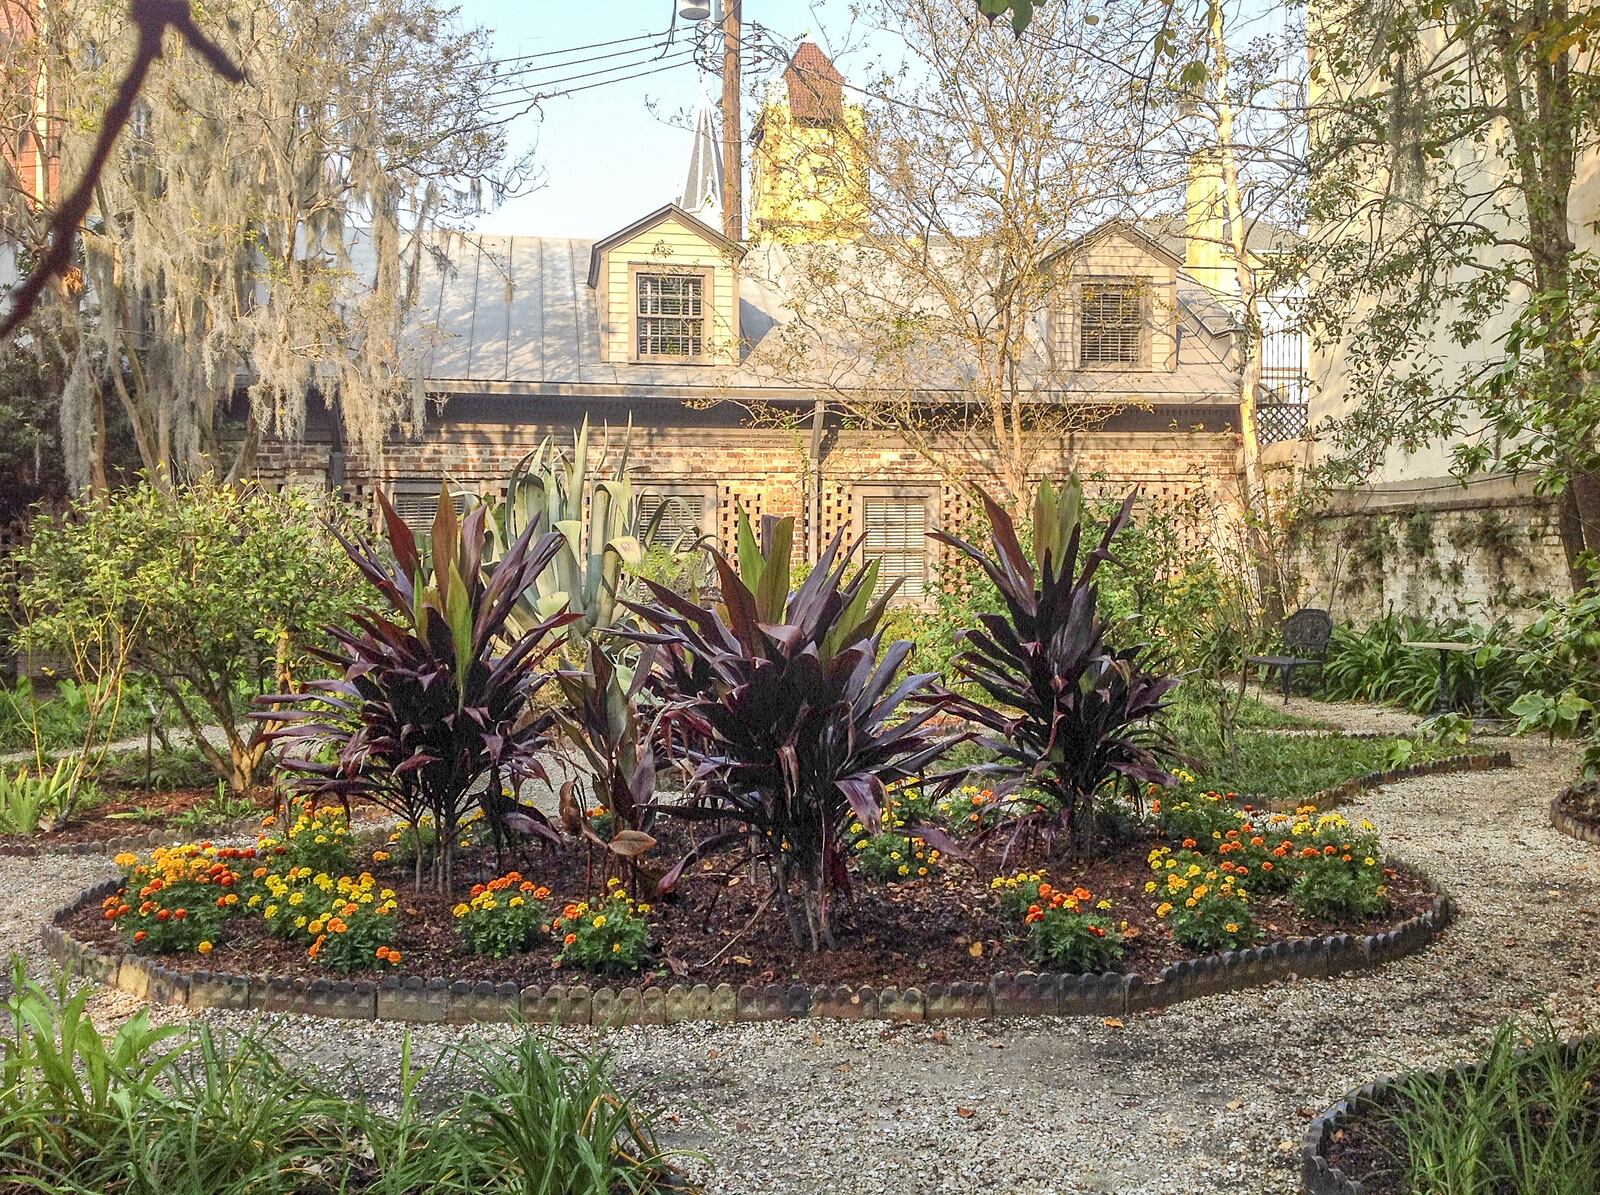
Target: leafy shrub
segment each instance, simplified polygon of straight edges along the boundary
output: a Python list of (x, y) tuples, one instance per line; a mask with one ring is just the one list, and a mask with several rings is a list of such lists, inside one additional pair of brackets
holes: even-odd
[(619, 879), (611, 877), (603, 898), (595, 902), (583, 901), (567, 904), (559, 917), (551, 921), (551, 931), (561, 937), (562, 945), (557, 960), (561, 965), (599, 974), (624, 975), (637, 973), (646, 958), (649, 945), (649, 927), (646, 918), (651, 909), (650, 905), (634, 901), (623, 889)]
[[(738, 567), (716, 549), (708, 549), (718, 574), (722, 602), (714, 607), (698, 605), (656, 584), (647, 585), (657, 604), (637, 608), (650, 631), (633, 636), (663, 648), (655, 665), (656, 682), (668, 707), (692, 732), (683, 753), (704, 789), (701, 801), (663, 806), (665, 814), (731, 823), (738, 828), (710, 838), (701, 847), (751, 840), (769, 868), (795, 944), (815, 949), (833, 945), (832, 897), (845, 877), (845, 828), (854, 821), (877, 834), (887, 785), (910, 779), (947, 748), (929, 727), (938, 701), (907, 717), (902, 708), (914, 696), (932, 697), (933, 676), (898, 678), (911, 644), (882, 645), (878, 626), (894, 588), (875, 598), (877, 564), (853, 572), (841, 535), (833, 538), (804, 582), (789, 591), (793, 520), (765, 519), (761, 543), (740, 512)], [(933, 829), (918, 829), (932, 843)]]
[[(311, 681), (305, 694), (279, 694), (268, 699), (287, 726), (274, 736), (291, 746), (284, 762), (294, 786), (310, 798), (364, 796), (401, 817), (419, 836), (423, 817), (431, 817), (437, 830), (432, 861), (436, 888), (450, 889), (459, 830), (470, 805), (477, 802), (499, 837), (513, 830), (559, 839), (543, 813), (503, 795), (501, 780), (546, 779), (540, 757), (549, 744), (555, 716), (534, 701), (551, 675), (540, 668), (571, 616), (561, 613), (534, 625), (508, 643), (508, 619), (518, 598), (561, 547), (562, 535), (549, 531), (535, 540), (531, 524), (487, 573), (481, 567), (486, 540), (482, 505), (459, 520), (447, 492), (442, 490), (426, 569), (411, 530), (379, 494), (391, 551), (384, 552), (360, 536), (340, 539), (363, 577), (388, 605), (393, 617), (369, 609), (355, 618), (359, 633), (329, 628), (341, 650), (323, 656), (344, 669), (342, 678)], [(422, 884), (423, 858), (416, 858), (416, 883)], [(319, 758), (331, 750), (333, 763)]]
[[(275, 492), (204, 480), (170, 495), (150, 483), (77, 499), (59, 519), (35, 522), (32, 541), (17, 554), (19, 643), (25, 650), (81, 655), (85, 642), (113, 641), (126, 650), (130, 669), (151, 679), (213, 767), (237, 791), (255, 785), (266, 748), (265, 727), (242, 720), (234, 695), (257, 688), (263, 677), (293, 678), (305, 668), (322, 635), (315, 628), (343, 616), (353, 591), (355, 575), (322, 519), (336, 513), (295, 487)], [(220, 750), (197, 732), (205, 723), (221, 726), (227, 746)]]
[(1028, 928), (1026, 949), (1029, 959), (1037, 965), (1069, 973), (1104, 971), (1123, 956), (1123, 940), (1121, 932), (1110, 915), (1112, 904), (1108, 899), (1096, 900), (1088, 889), (1077, 887), (1071, 893), (1058, 891), (1046, 884), (1039, 887), (1039, 900), (1026, 910), (1024, 920)]
[(881, 831), (876, 834), (870, 833), (862, 822), (852, 822), (849, 828), (850, 846), (857, 868), (868, 878), (883, 883), (896, 883), (925, 878), (937, 872), (943, 855), (913, 831), (908, 834), (898, 832), (905, 824), (897, 815), (890, 811), (885, 813)]
[(170, 1195), (256, 1195), (261, 1192), (339, 1191), (358, 1194), (467, 1191), (493, 1195), (575, 1195), (578, 1191), (659, 1195), (689, 1189), (654, 1138), (650, 1110), (610, 1081), (606, 1057), (564, 1050), (551, 1035), (519, 1032), (508, 1051), (488, 1044), (451, 1047), (433, 1064), (446, 1086), (416, 1063), (408, 1034), (397, 1044), (398, 1104), (390, 1116), (281, 1062), (270, 1042), (253, 1032), (218, 1038), (207, 1024), (152, 1026), (147, 1008), (103, 1031), (86, 1012), (93, 985), (72, 990), (64, 974), (53, 990), (34, 983), (18, 959), (0, 1020), (0, 1122), (6, 1126), (6, 1178), (21, 1188), (67, 1192), (160, 1191)]
[(1118, 784), (1139, 786), (1166, 781), (1152, 724), (1175, 681), (1145, 671), (1145, 648), (1115, 648), (1106, 643), (1107, 623), (1098, 608), (1097, 570), (1111, 555), (1111, 542), (1128, 522), (1133, 501), (1131, 494), (1110, 522), (1097, 548), (1080, 557), (1082, 491), (1073, 477), (1059, 492), (1042, 483), (1034, 507), (1034, 547), (1038, 568), (1021, 547), (1010, 514), (984, 496), (992, 534), (992, 557), (957, 536), (934, 533), (983, 567), (1003, 599), (1004, 613), (980, 615), (979, 628), (966, 631), (953, 671), (985, 694), (987, 702), (962, 696), (951, 709), (989, 732), (977, 740), (995, 758), (972, 769), (1003, 794), (1033, 786), (1043, 797), (1027, 796), (1036, 809), (1016, 819), (1062, 831), (1075, 851), (1088, 851), (1094, 830), (1094, 802), (1102, 789)]
[(1146, 884), (1146, 892), (1162, 896), (1155, 913), (1168, 925), (1175, 941), (1196, 950), (1209, 951), (1241, 948), (1259, 937), (1248, 902), (1248, 895), (1231, 873), (1223, 871), (1207, 857), (1188, 851), (1173, 852), (1168, 848), (1155, 848), (1148, 859), (1159, 879)]
[(468, 901), (456, 904), (453, 911), (463, 938), (473, 953), (502, 959), (528, 949), (537, 938), (550, 932), (551, 924), (546, 904), (551, 890), (523, 878), (519, 872), (513, 871), (482, 884), (474, 885)]
[(1236, 795), (1192, 790), (1180, 791), (1153, 800), (1150, 807), (1161, 833), (1170, 840), (1181, 843), (1185, 849), (1210, 850), (1212, 842), (1223, 838), (1225, 834), (1238, 829), (1244, 817)]
[(307, 951), (308, 957), (339, 973), (398, 965), (403, 957), (392, 945), (397, 932), (398, 906), (393, 890), (376, 888), (374, 877), (364, 872), (360, 877), (341, 877), (336, 881), (325, 909), (305, 926), (312, 939)]
[(189, 843), (153, 851), (148, 863), (131, 853), (119, 854), (114, 861), (124, 874), (124, 887), (103, 902), (103, 917), (116, 923), (131, 949), (144, 953), (210, 953), (219, 937), (225, 920), (245, 910), (236, 887), (240, 878), (237, 867), (256, 858), (253, 848), (229, 848)]
[(54, 828), (73, 806), (80, 764), (75, 760), (61, 760), (52, 771), (32, 773), (24, 765), (13, 775), (0, 768), (0, 834), (32, 834), (44, 829)]
[(1041, 886), (1048, 884), (1046, 870), (1019, 871), (1008, 876), (998, 876), (991, 880), (991, 888), (998, 896), (1001, 912), (1009, 918), (1020, 920), (1024, 917), (1030, 907), (1039, 903), (1041, 899)]

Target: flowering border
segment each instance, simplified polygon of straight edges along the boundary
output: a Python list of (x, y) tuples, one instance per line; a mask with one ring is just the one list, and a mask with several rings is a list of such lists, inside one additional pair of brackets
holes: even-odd
[(930, 983), (922, 987), (784, 984), (597, 987), (575, 984), (546, 987), (393, 975), (377, 980), (294, 979), (205, 971), (181, 972), (145, 955), (111, 953), (72, 937), (63, 926), (68, 917), (86, 904), (98, 904), (121, 887), (120, 878), (97, 884), (53, 916), (42, 932), (49, 956), (80, 974), (154, 1003), (325, 1016), (342, 1019), (461, 1024), (518, 1020), (608, 1027), (701, 1021), (736, 1022), (820, 1018), (917, 1022), (1002, 1016), (1116, 1016), (1168, 1007), (1189, 999), (1241, 990), (1295, 977), (1319, 978), (1380, 965), (1422, 950), (1454, 917), (1453, 900), (1420, 868), (1406, 867), (1436, 892), (1429, 908), (1385, 930), (1366, 935), (1342, 934), (1277, 942), (1176, 962), (1151, 979), (1132, 973), (1074, 974), (1001, 972), (986, 980)]
[[(1422, 1073), (1444, 1074), (1449, 1073), (1467, 1074), (1482, 1069), (1482, 1063), (1469, 1061), (1449, 1067), (1421, 1069), (1382, 1078), (1365, 1084), (1349, 1092), (1315, 1118), (1309, 1126), (1301, 1148), (1301, 1182), (1305, 1195), (1364, 1195), (1366, 1189), (1363, 1183), (1329, 1162), (1325, 1155), (1329, 1144), (1355, 1117), (1381, 1107), (1385, 1100), (1392, 1098), (1401, 1083), (1410, 1075)], [(1570, 1049), (1576, 1048), (1582, 1039), (1570, 1038), (1563, 1043)]]
[(1549, 809), (1549, 815), (1552, 826), (1559, 832), (1590, 845), (1600, 846), (1600, 821), (1567, 810), (1564, 804), (1565, 798), (1574, 790), (1570, 788), (1565, 790), (1552, 799)]

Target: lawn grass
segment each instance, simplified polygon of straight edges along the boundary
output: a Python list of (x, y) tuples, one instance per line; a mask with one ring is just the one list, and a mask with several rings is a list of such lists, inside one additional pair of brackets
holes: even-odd
[(1399, 736), (1370, 739), (1336, 733), (1288, 734), (1283, 731), (1324, 729), (1326, 724), (1300, 716), (1247, 695), (1239, 706), (1234, 753), (1226, 749), (1220, 732), (1214, 692), (1205, 681), (1189, 677), (1175, 691), (1163, 725), (1183, 763), (1204, 789), (1236, 793), (1276, 805), (1291, 803), (1371, 772), (1396, 766), (1399, 752), (1407, 752), (1406, 763), (1418, 763), (1460, 753), (1464, 748), (1420, 738), (1408, 741)]

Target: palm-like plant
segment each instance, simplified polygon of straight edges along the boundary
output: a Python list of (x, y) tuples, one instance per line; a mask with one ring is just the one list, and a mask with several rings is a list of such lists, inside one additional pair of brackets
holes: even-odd
[(1129, 495), (1093, 550), (1079, 556), (1083, 530), (1081, 489), (1075, 476), (1058, 490), (1045, 481), (1036, 497), (1033, 514), (1034, 562), (1021, 546), (1010, 513), (984, 496), (992, 536), (992, 556), (960, 537), (937, 531), (934, 535), (976, 561), (997, 587), (1005, 610), (978, 616), (980, 627), (962, 632), (963, 649), (954, 660), (954, 671), (994, 702), (959, 698), (951, 710), (989, 731), (976, 740), (995, 757), (975, 769), (1022, 810), (1011, 823), (1017, 830), (1036, 825), (1064, 833), (1074, 852), (1085, 852), (1092, 843), (1096, 797), (1109, 786), (1125, 782), (1136, 794), (1141, 784), (1171, 780), (1161, 764), (1160, 740), (1152, 724), (1177, 679), (1154, 675), (1146, 668), (1147, 647), (1116, 648), (1106, 642), (1107, 623), (1098, 611), (1097, 569), (1110, 558), (1113, 538), (1129, 522), (1135, 495)]
[[(342, 670), (340, 678), (310, 682), (305, 693), (276, 695), (262, 700), (278, 708), (261, 716), (286, 723), (273, 737), (291, 744), (285, 763), (297, 788), (314, 797), (367, 797), (419, 829), (424, 815), (432, 815), (437, 829), (433, 870), (436, 885), (448, 890), (462, 818), (476, 800), (498, 834), (511, 829), (559, 838), (542, 813), (502, 795), (501, 780), (546, 779), (538, 756), (548, 744), (555, 714), (533, 711), (534, 696), (552, 675), (542, 667), (573, 615), (559, 612), (511, 634), (507, 625), (520, 594), (561, 549), (561, 535), (528, 524), (487, 574), (480, 567), (487, 537), (482, 507), (459, 519), (444, 489), (431, 531), (431, 559), (425, 565), (414, 536), (380, 492), (389, 552), (360, 537), (340, 538), (350, 557), (390, 609), (388, 615), (369, 608), (352, 616), (356, 630), (329, 627), (338, 649), (319, 653)], [(422, 883), (421, 852), (415, 878)]]
[[(784, 910), (795, 945), (815, 949), (833, 945), (834, 896), (848, 891), (843, 829), (856, 818), (877, 830), (887, 784), (911, 777), (948, 749), (949, 741), (934, 734), (928, 723), (942, 705), (932, 673), (898, 679), (912, 644), (902, 641), (882, 648), (878, 626), (894, 589), (876, 598), (877, 564), (852, 571), (850, 550), (835, 536), (806, 580), (791, 592), (789, 585), (793, 519), (765, 519), (760, 544), (741, 512), (739, 566), (711, 548), (723, 600), (707, 607), (647, 581), (655, 603), (634, 607), (650, 629), (631, 636), (663, 648), (655, 674), (670, 712), (693, 730), (686, 750), (702, 800), (661, 806), (661, 812), (692, 819), (735, 823), (735, 829), (711, 836), (700, 850), (747, 839), (772, 871), (775, 898)], [(918, 695), (928, 699), (919, 711), (902, 718), (902, 706)]]

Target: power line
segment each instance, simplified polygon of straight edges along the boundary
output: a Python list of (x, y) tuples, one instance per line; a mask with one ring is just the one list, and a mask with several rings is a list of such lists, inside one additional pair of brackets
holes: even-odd
[[(530, 102), (635, 78), (640, 74), (624, 75), (606, 79), (597, 77), (648, 65), (648, 69), (641, 74), (650, 74), (687, 64), (693, 57), (693, 49), (685, 49), (655, 60), (638, 60), (558, 78), (541, 80), (536, 84), (524, 84), (502, 89), (491, 89), (484, 93), (484, 98), (494, 101), (483, 105), (486, 111), (522, 102)], [(586, 80), (594, 80), (583, 86), (550, 91), (546, 89), (566, 83), (581, 83)]]

